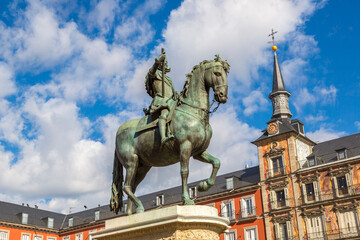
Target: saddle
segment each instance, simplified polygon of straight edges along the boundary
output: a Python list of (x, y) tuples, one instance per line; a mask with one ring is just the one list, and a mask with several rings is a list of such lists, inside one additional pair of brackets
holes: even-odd
[[(158, 122), (159, 114), (153, 115), (151, 115), (149, 114), (140, 119), (140, 120), (136, 128), (136, 132), (138, 133), (143, 131), (158, 127)], [(173, 118), (173, 115), (175, 111), (177, 105), (177, 101), (175, 101), (172, 99), (171, 98), (168, 102), (169, 110), (169, 114), (167, 118), (167, 124), (171, 122)]]

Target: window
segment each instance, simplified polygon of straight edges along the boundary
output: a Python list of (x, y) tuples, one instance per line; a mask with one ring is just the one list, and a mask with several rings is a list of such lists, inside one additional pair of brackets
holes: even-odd
[(224, 239), (227, 240), (236, 240), (236, 232), (235, 231), (231, 231), (224, 234)]
[(68, 222), (68, 226), (71, 227), (73, 226), (73, 218), (71, 218), (73, 217), (69, 218)]
[(35, 234), (33, 238), (33, 240), (43, 240), (43, 236), (39, 235), (37, 235)]
[(47, 237), (47, 240), (56, 240), (56, 237)]
[(292, 238), (292, 226), (291, 221), (285, 221), (287, 222), (277, 223), (275, 225), (275, 229), (276, 239), (283, 240), (293, 239)]
[(344, 237), (349, 237), (354, 235), (356, 236), (358, 231), (357, 228), (357, 224), (356, 215), (354, 211), (346, 211), (348, 212), (344, 212), (340, 213), (340, 223), (341, 231)]
[(82, 233), (79, 233), (75, 234), (75, 240), (83, 240), (83, 234)]
[(272, 159), (273, 167), (273, 174), (274, 176), (279, 175), (281, 175), (283, 172), (283, 164), (282, 157), (280, 157)]
[(315, 157), (311, 157), (308, 159), (309, 167), (314, 166), (315, 166)]
[(227, 178), (226, 181), (226, 188), (227, 190), (232, 189), (233, 189), (234, 185), (233, 187), (233, 177), (229, 178)]
[(224, 217), (229, 218), (227, 219), (231, 220), (235, 219), (234, 202), (233, 198), (232, 200), (223, 201), (221, 204), (221, 216)]
[(49, 217), (48, 219), (47, 226), (49, 228), (53, 228), (54, 226), (54, 219)]
[(22, 233), (21, 236), (21, 240), (30, 240), (31, 239), (31, 235), (27, 233)]
[(278, 191), (276, 192), (276, 196), (277, 206), (278, 208), (281, 207), (285, 206), (285, 194), (284, 190), (280, 190), (282, 191)]
[(342, 177), (337, 177), (338, 193), (340, 195), (344, 195), (348, 194), (348, 189), (346, 180), (345, 176), (340, 176)]
[(164, 195), (160, 195), (156, 196), (156, 206), (159, 206), (164, 204)]
[(243, 197), (240, 201), (241, 209), (241, 217), (245, 217), (252, 216), (256, 215), (255, 202), (254, 195), (250, 195), (252, 196), (247, 196)]
[(190, 189), (189, 187), (189, 192), (190, 198), (196, 198), (197, 196), (197, 188), (195, 187), (191, 187)]
[(306, 189), (307, 200), (309, 201), (313, 201), (315, 200), (314, 187), (313, 183), (309, 183), (305, 185)]
[(28, 224), (28, 214), (26, 213), (22, 213), (22, 221), (21, 219), (22, 224)]
[(66, 236), (61, 239), (63, 240), (70, 240), (70, 236)]
[(100, 211), (95, 211), (95, 219), (94, 217), (95, 221), (100, 219)]
[(337, 151), (338, 157), (339, 160), (347, 158), (346, 157), (346, 153), (345, 149), (341, 149), (343, 150), (339, 150)]
[(244, 231), (245, 233), (244, 234), (245, 240), (257, 240), (257, 234), (256, 227), (252, 227), (254, 228), (245, 228)]
[(0, 240), (9, 240), (9, 231), (3, 230), (0, 229)]
[(321, 216), (317, 216), (313, 217), (309, 217), (308, 220), (308, 238), (319, 238), (324, 236), (323, 227)]

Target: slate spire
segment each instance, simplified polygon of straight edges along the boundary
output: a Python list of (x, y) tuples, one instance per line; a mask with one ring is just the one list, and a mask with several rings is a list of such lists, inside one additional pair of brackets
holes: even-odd
[(292, 116), (292, 115), (289, 108), (289, 101), (288, 101), (291, 94), (286, 90), (284, 82), (282, 76), (279, 64), (276, 53), (277, 47), (274, 45), (272, 48), (274, 52), (274, 57), (273, 80), (273, 86), (272, 91), (269, 96), (272, 102), (273, 108), (273, 114), (271, 118), (272, 120), (275, 119), (286, 119), (290, 120)]

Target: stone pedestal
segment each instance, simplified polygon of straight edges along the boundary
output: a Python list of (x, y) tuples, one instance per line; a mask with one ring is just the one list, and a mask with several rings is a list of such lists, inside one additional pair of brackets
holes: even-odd
[(92, 239), (101, 240), (186, 240), (218, 240), (221, 233), (228, 229), (229, 221), (225, 218), (219, 217), (217, 209), (207, 206), (201, 206), (176, 206), (166, 207), (128, 216), (123, 216), (108, 220), (105, 223), (105, 229), (92, 234)]

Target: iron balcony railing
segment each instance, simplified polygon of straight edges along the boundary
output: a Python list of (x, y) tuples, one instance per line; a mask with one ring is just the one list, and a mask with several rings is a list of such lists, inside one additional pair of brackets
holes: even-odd
[(238, 213), (237, 219), (241, 220), (244, 219), (248, 218), (255, 217), (257, 216), (256, 211), (256, 206), (253, 206), (253, 207), (245, 209), (240, 210)]
[(308, 233), (305, 235), (305, 239), (308, 240), (321, 240), (326, 239), (330, 240), (339, 239), (345, 239), (349, 238), (356, 237), (360, 236), (360, 233), (358, 227), (348, 227), (350, 228), (334, 229), (326, 231), (312, 233)]
[(240, 210), (240, 211), (236, 213), (236, 211), (226, 212), (221, 212), (220, 211), (219, 216), (227, 218), (231, 221), (239, 220), (243, 220), (247, 218), (255, 217), (257, 216), (256, 212), (256, 208), (255, 206), (249, 209)]
[[(324, 191), (313, 192), (310, 194), (306, 194), (306, 196), (302, 195), (299, 199), (299, 203), (301, 204), (319, 202), (317, 201), (322, 201), (331, 200), (338, 197), (339, 198), (351, 195), (355, 195), (360, 194), (360, 184), (356, 184), (356, 185), (347, 186), (347, 187), (338, 188), (334, 189), (334, 188)], [(304, 201), (304, 198), (306, 198), (306, 201)], [(337, 194), (336, 196), (336, 192), (337, 190)]]
[(270, 178), (280, 176), (282, 176), (286, 174), (286, 168), (284, 167), (277, 167), (279, 168), (274, 168), (267, 171), (266, 174), (266, 178)]
[(234, 211), (226, 211), (228, 212), (223, 211), (221, 212), (220, 212), (219, 216), (227, 218), (231, 221), (234, 220), (236, 220), (236, 212)]

